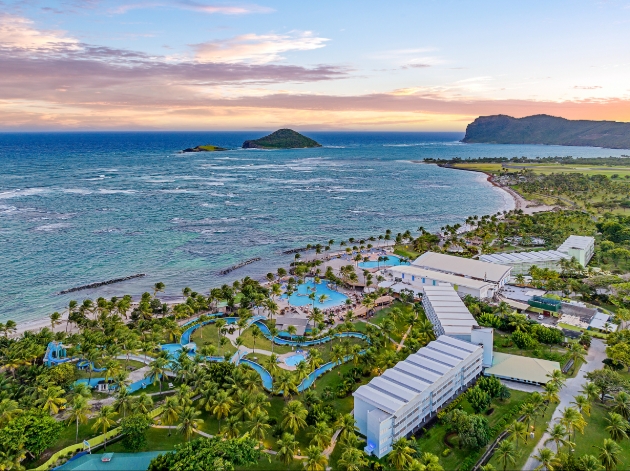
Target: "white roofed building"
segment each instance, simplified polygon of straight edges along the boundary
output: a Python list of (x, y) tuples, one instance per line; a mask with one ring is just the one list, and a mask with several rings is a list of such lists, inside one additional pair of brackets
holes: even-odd
[(531, 267), (535, 266), (542, 269), (545, 268), (556, 271), (560, 271), (560, 261), (564, 259), (569, 260), (572, 258), (566, 253), (555, 250), (548, 250), (544, 251), (517, 252), (509, 253), (501, 253), (481, 255), (480, 260), (491, 263), (512, 266), (512, 275), (527, 275)]
[(594, 255), (595, 241), (594, 237), (588, 236), (584, 236), (570, 235), (557, 250), (560, 252), (566, 253), (571, 257), (575, 257), (582, 266), (586, 266)]
[(463, 392), (482, 371), (483, 347), (447, 336), (440, 336), (438, 338), (372, 380), (366, 385), (359, 387), (354, 393), (354, 418), (361, 434), (365, 435), (367, 439), (365, 451), (380, 458), (389, 453), (395, 441), (418, 430), (445, 405)]

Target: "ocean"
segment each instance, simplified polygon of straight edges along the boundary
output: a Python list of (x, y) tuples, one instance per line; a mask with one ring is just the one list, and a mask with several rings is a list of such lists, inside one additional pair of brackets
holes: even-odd
[[(267, 132), (131, 132), (125, 133), (0, 133), (0, 323), (8, 319), (23, 322), (45, 317), (56, 310), (61, 312), (69, 300), (128, 294), (139, 295), (159, 281), (166, 283), (165, 297), (178, 296), (185, 285), (200, 292), (247, 275), (258, 278), (288, 263), (294, 256), (281, 254), (286, 250), (334, 240), (375, 236), (390, 228), (395, 233), (422, 226), (433, 231), (447, 224), (461, 223), (467, 216), (489, 214), (514, 207), (510, 196), (489, 184), (484, 175), (412, 162), (431, 157), (440, 158), (494, 156), (566, 156), (585, 157), (619, 155), (628, 151), (554, 146), (461, 144), (462, 133), (392, 133), (308, 132), (304, 133), (323, 144), (323, 148), (273, 151), (251, 150), (186, 154), (177, 151), (205, 143), (236, 149), (244, 140), (262, 137)], [(135, 274), (144, 272), (148, 276), (96, 289), (61, 295), (57, 292), (77, 286)], [(218, 271), (256, 256), (262, 259), (222, 277)]]

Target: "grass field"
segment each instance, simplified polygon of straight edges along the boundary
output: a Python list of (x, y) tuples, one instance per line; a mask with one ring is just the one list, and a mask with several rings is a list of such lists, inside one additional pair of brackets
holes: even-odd
[(215, 323), (210, 323), (196, 330), (191, 337), (191, 341), (195, 342), (199, 349), (205, 345), (213, 345), (216, 349), (215, 355), (222, 356), (227, 353), (232, 354), (236, 352), (236, 348), (229, 342), (222, 346), (219, 346), (218, 334), (218, 330)]
[(395, 322), (396, 329), (391, 335), (392, 338), (399, 343), (409, 326), (409, 322), (405, 319), (413, 312), (413, 307), (409, 304), (396, 301), (390, 306), (377, 312), (376, 315), (368, 320), (371, 323), (376, 324), (380, 324), (381, 321), (390, 316), (392, 309), (397, 308), (401, 310), (403, 314)]
[(451, 166), (454, 168), (469, 170), (485, 172), (492, 173), (500, 172), (502, 169), (502, 164), (498, 163), (459, 163)]

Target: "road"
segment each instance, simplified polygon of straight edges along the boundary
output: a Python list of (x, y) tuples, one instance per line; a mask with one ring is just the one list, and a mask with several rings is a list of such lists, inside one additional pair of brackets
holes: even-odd
[[(584, 375), (589, 372), (603, 368), (603, 360), (606, 359), (606, 345), (602, 340), (593, 338), (585, 363), (581, 367), (577, 375), (573, 378), (567, 379), (565, 387), (559, 392), (560, 402), (553, 415), (550, 423), (556, 421), (561, 415), (561, 411), (566, 407), (571, 406), (574, 396), (578, 395), (587, 381)], [(533, 457), (538, 454), (538, 451), (546, 446), (555, 451), (555, 443), (551, 442), (545, 446), (545, 441), (549, 438), (549, 434), (545, 433), (534, 449), (524, 466), (522, 471), (532, 471), (541, 463)]]

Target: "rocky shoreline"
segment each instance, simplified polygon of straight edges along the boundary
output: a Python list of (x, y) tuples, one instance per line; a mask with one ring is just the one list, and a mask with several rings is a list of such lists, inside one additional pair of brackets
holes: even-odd
[(80, 286), (61, 291), (56, 294), (61, 295), (83, 290), (90, 289), (113, 284), (129, 280), (147, 276), (143, 273), (137, 274), (125, 277), (112, 279), (101, 282), (98, 282)]

